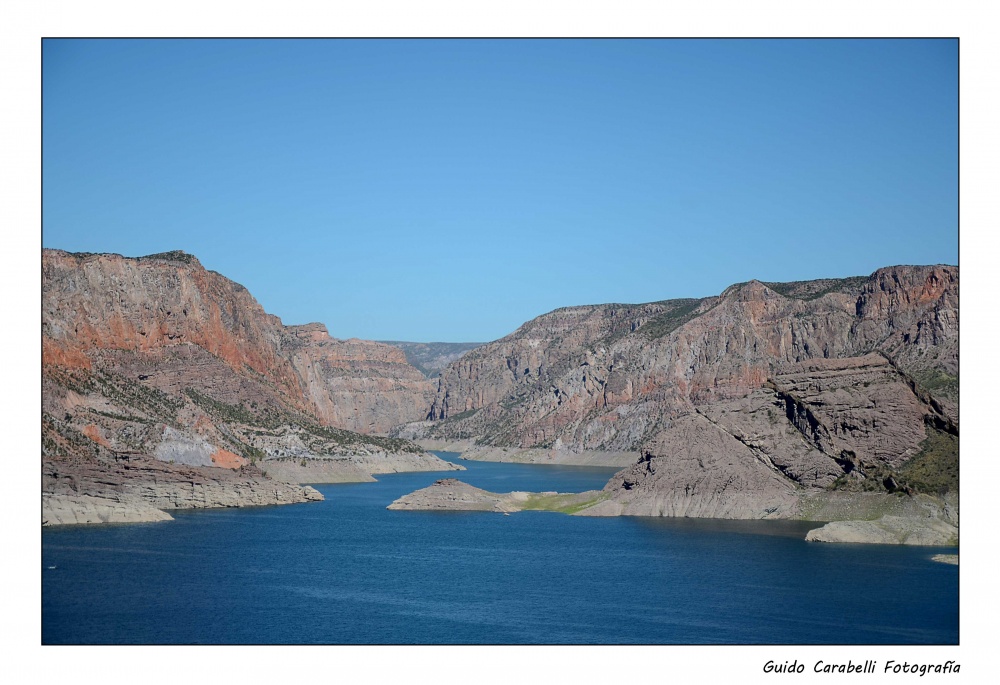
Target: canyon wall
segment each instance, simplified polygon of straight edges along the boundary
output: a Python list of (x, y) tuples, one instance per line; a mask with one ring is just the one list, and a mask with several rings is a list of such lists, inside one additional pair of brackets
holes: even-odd
[(536, 318), (505, 338), (473, 350), (442, 372), (428, 423), (411, 425), (406, 435), (433, 440), (474, 440), (481, 446), (512, 448), (524, 454), (548, 451), (556, 462), (567, 463), (567, 454), (634, 452), (636, 462), (613, 479), (607, 489), (623, 513), (740, 517), (787, 515), (800, 489), (846, 489), (957, 488), (958, 382), (958, 268), (939, 265), (888, 267), (867, 277), (788, 283), (751, 282), (734, 285), (717, 297), (633, 305), (606, 305), (561, 309)]

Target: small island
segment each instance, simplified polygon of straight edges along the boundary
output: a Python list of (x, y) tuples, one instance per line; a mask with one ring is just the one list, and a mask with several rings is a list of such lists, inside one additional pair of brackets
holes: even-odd
[(511, 513), (526, 510), (542, 510), (573, 514), (606, 499), (608, 495), (600, 491), (589, 491), (581, 493), (565, 493), (549, 492), (537, 493), (518, 491), (507, 493), (494, 493), (473, 486), (454, 478), (436, 480), (432, 485), (399, 498), (386, 507), (391, 510), (458, 511), (488, 511)]

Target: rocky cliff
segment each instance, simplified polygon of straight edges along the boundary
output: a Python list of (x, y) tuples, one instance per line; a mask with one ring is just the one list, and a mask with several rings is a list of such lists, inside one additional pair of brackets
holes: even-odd
[(470, 352), (442, 372), (428, 423), (411, 425), (406, 434), (416, 438), (477, 441), (479, 445), (558, 454), (603, 451), (616, 454), (631, 451), (639, 458), (608, 484), (605, 510), (644, 515), (758, 517), (791, 515), (800, 489), (903, 491), (957, 488), (958, 382), (958, 268), (939, 266), (883, 268), (868, 277), (779, 284), (753, 281), (732, 286), (717, 297), (633, 305), (607, 305), (561, 309), (527, 323), (511, 335)]
[(424, 418), (434, 394), (434, 386), (423, 374), (408, 362), (403, 351), (395, 346), (357, 339), (337, 340), (331, 338), (322, 324), (285, 327), (285, 348), (309, 401), (322, 421), (327, 424), (365, 433), (385, 433), (399, 424)]
[[(134, 468), (151, 458), (159, 464), (192, 469), (206, 496), (200, 500), (220, 506), (301, 501), (301, 489), (271, 480), (257, 467), (272, 459), (297, 460), (363, 457), (371, 472), (380, 472), (379, 460), (392, 462), (381, 471), (403, 468), (451, 468), (409, 441), (375, 436), (402, 422), (425, 418), (434, 388), (393, 346), (358, 340), (335, 340), (321, 324), (285, 327), (277, 317), (267, 314), (245, 288), (205, 268), (192, 256), (179, 251), (134, 259), (111, 254), (75, 254), (45, 249), (42, 260), (43, 464), (51, 484), (118, 469), (129, 483), (154, 483), (152, 490), (137, 486), (126, 492), (50, 492), (65, 497), (141, 499), (152, 506), (193, 506), (161, 474), (150, 481), (152, 470)], [(79, 500), (83, 512), (95, 502)], [(221, 469), (244, 476), (219, 476)]]

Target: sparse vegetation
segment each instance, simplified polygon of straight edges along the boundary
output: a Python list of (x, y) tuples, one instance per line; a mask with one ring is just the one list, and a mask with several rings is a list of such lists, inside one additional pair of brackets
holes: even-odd
[(96, 457), (100, 455), (101, 448), (97, 444), (75, 428), (60, 421), (44, 411), (42, 417), (42, 454), (47, 457), (68, 456), (83, 456)]
[[(388, 452), (400, 452), (423, 453), (423, 449), (414, 443), (404, 439), (360, 434), (352, 431), (337, 428), (320, 426), (315, 424), (305, 423), (300, 427), (311, 435), (334, 444), (340, 447), (359, 446), (375, 447)], [(310, 448), (317, 443), (313, 441)]]
[(97, 385), (93, 378), (94, 374), (90, 371), (83, 369), (69, 369), (56, 366), (50, 366), (43, 369), (46, 376), (57, 384), (78, 394), (87, 395), (97, 391)]
[(179, 250), (170, 251), (143, 256), (138, 258), (140, 261), (145, 260), (163, 260), (174, 261), (189, 264), (193, 262), (194, 256)]
[[(183, 392), (196, 404), (214, 418), (223, 422), (252, 427), (247, 433), (260, 436), (269, 435), (273, 437), (281, 434), (280, 428), (302, 431), (300, 437), (309, 450), (318, 454), (328, 453), (332, 449), (357, 447), (392, 452), (403, 452), (422, 453), (423, 449), (408, 440), (360, 434), (349, 430), (319, 425), (307, 416), (239, 404), (235, 405), (219, 401), (190, 387)], [(251, 460), (262, 459), (266, 456), (263, 451), (240, 442), (237, 447), (241, 455)]]
[[(958, 490), (958, 437), (928, 426), (926, 439), (922, 442), (920, 452), (895, 470), (882, 462), (866, 462), (860, 467), (866, 478), (860, 479), (846, 474), (840, 477), (829, 487), (833, 490), (872, 492), (916, 492), (934, 495)], [(886, 483), (895, 483), (895, 487), (890, 487)]]
[(567, 494), (550, 494), (532, 493), (522, 508), (526, 510), (542, 510), (571, 514), (581, 511), (607, 499), (610, 495), (603, 493), (591, 493)]
[(650, 340), (658, 339), (666, 336), (695, 317), (695, 313), (702, 302), (699, 298), (670, 301), (676, 305), (669, 310), (652, 318), (640, 327), (638, 331)]
[(762, 283), (768, 288), (786, 297), (807, 301), (814, 300), (832, 292), (845, 292), (857, 290), (868, 281), (868, 277), (862, 276), (858, 277), (850, 277), (839, 279), (824, 279), (809, 281), (799, 281), (783, 283), (769, 282)]
[(933, 396), (939, 396), (957, 400), (959, 395), (959, 377), (937, 369), (932, 369), (926, 371), (913, 373), (913, 378), (919, 385)]
[(93, 414), (118, 421), (133, 422), (148, 424), (155, 423), (151, 420), (133, 415), (124, 415), (90, 408), (88, 411)]
[(942, 494), (946, 492), (958, 490), (959, 478), (959, 458), (958, 437), (937, 429), (927, 428), (927, 437), (921, 444), (920, 452), (900, 467), (899, 475), (906, 483), (918, 491), (930, 494)]
[(71, 370), (52, 367), (45, 371), (50, 379), (63, 387), (83, 395), (99, 394), (118, 405), (147, 415), (147, 418), (136, 416), (94, 411), (113, 419), (146, 423), (150, 422), (150, 417), (163, 422), (173, 424), (176, 420), (177, 411), (183, 406), (183, 402), (154, 388), (146, 386), (123, 376), (99, 371), (90, 371), (79, 369)]
[(886, 464), (876, 463), (870, 463), (863, 466), (861, 470), (865, 478), (858, 478), (846, 474), (837, 478), (829, 489), (854, 492), (887, 492), (886, 479), (891, 476), (896, 477), (892, 470)]
[(280, 417), (268, 412), (262, 412), (256, 414), (243, 404), (233, 405), (215, 399), (192, 388), (187, 388), (183, 391), (193, 402), (213, 417), (224, 421), (249, 425), (263, 425), (270, 428), (276, 428), (280, 423)]
[(230, 427), (223, 425), (219, 426), (220, 434), (233, 451), (249, 461), (252, 465), (267, 458), (267, 456), (265, 452), (245, 442), (238, 437), (230, 434)]
[(477, 408), (464, 411), (449, 417), (445, 420), (457, 421), (471, 417), (477, 413), (481, 408)]

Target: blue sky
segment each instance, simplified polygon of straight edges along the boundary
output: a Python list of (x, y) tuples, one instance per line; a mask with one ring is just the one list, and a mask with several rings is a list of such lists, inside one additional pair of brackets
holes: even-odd
[(534, 316), (564, 305), (706, 296), (749, 278), (776, 281), (865, 274), (890, 264), (958, 263), (957, 42), (952, 40), (337, 41), (48, 40), (43, 43), (43, 243), (46, 247), (134, 256), (181, 248), (248, 289), (287, 324), (323, 321), (334, 336), (427, 341), (484, 341), (501, 337)]

